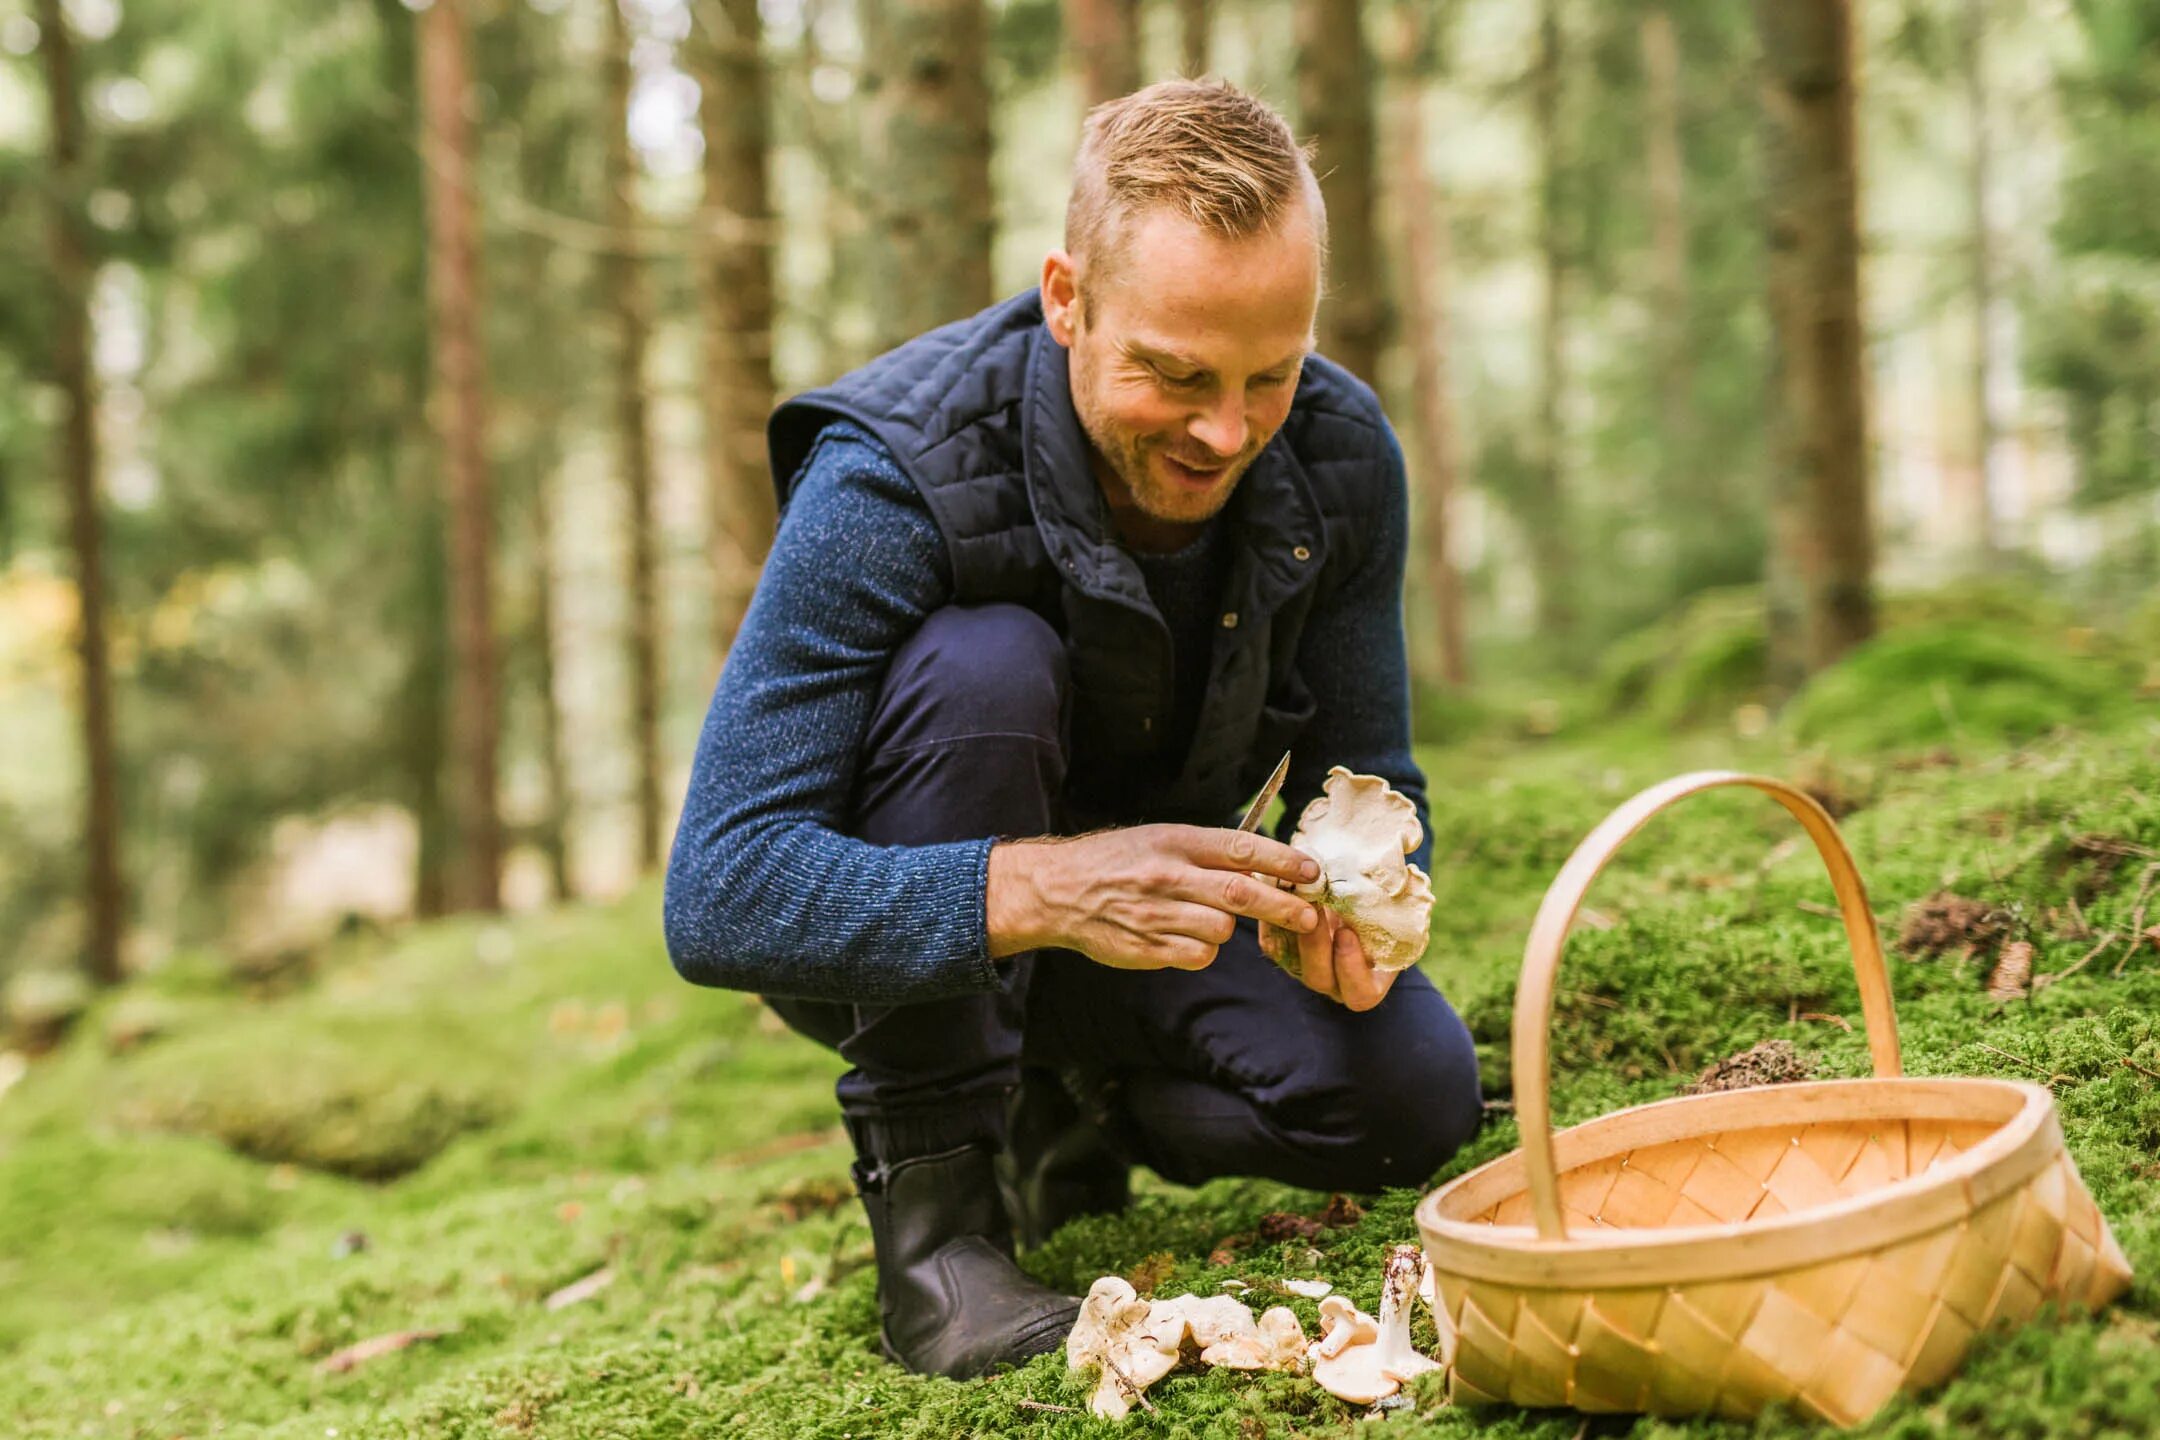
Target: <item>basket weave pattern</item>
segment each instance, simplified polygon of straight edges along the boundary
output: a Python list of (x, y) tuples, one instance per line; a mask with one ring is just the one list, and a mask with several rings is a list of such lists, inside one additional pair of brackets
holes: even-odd
[[(1947, 1379), (1977, 1333), (1997, 1321), (2021, 1325), (2048, 1299), (2089, 1306), (2106, 1303), (2128, 1283), (2128, 1265), (2069, 1158), (2059, 1151), (2033, 1180), (1954, 1223), (1884, 1249), (1745, 1280), (1662, 1287), (1530, 1290), (1441, 1273), (1436, 1278), (1453, 1349), (1450, 1391), (1456, 1401), (1679, 1415), (1712, 1412), (1743, 1419), (1778, 1401), (1839, 1425), (1858, 1423), (1902, 1388), (1926, 1388)], [(1921, 1173), (1994, 1133), (1991, 1125), (1915, 1121), (1870, 1125), (1817, 1124), (1793, 1133), (1757, 1130), (1652, 1145), (1562, 1176), (1569, 1217), (1586, 1226), (1709, 1224), (1765, 1218)], [(1519, 1192), (1479, 1221), (1527, 1224), (1527, 1192)]]
[[(1766, 778), (1714, 771), (1670, 780), (1625, 802), (1576, 849), (1546, 894), (1526, 947), (1513, 1028), (1515, 1099), (1523, 1146), (1426, 1196), (1416, 1215), (1432, 1270), (1452, 1397), (1459, 1402), (1746, 1419), (1777, 1403), (1841, 1426), (1865, 1420), (1902, 1389), (1923, 1389), (1947, 1379), (1984, 1328), (2026, 1323), (2047, 1303), (2100, 1307), (2128, 1287), (2130, 1268), (2064, 1146), (2051, 1094), (2029, 1083), (1982, 1078), (1903, 1078), (1891, 990), (1872, 911), (1851, 855), (1826, 812), (1798, 789)], [(1551, 1127), (1549, 1030), (1560, 951), (1590, 885), (1623, 842), (1655, 814), (1699, 790), (1745, 785), (1773, 796), (1806, 829), (1831, 874), (1858, 980), (1875, 1078), (1795, 1084), (1670, 1100), (1617, 1112), (1556, 1134)]]

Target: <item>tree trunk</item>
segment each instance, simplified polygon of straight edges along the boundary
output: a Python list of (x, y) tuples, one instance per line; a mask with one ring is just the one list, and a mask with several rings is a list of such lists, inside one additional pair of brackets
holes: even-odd
[(712, 636), (716, 661), (723, 660), (738, 630), (776, 525), (776, 499), (766, 460), (763, 427), (776, 402), (771, 352), (775, 302), (773, 251), (776, 239), (767, 160), (769, 137), (768, 94), (757, 0), (709, 0), (693, 8), (693, 33), (686, 53), (701, 83), (705, 186), (698, 271), (705, 373), (701, 387), (709, 515), (708, 541), (714, 595)]
[(1962, 62), (1968, 97), (1971, 152), (1968, 174), (1972, 223), (1971, 296), (1974, 329), (1972, 374), (1973, 440), (1972, 492), (1966, 505), (1972, 536), (1971, 546), (1976, 562), (1983, 565), (1996, 553), (1995, 496), (1998, 433), (1993, 394), (1995, 349), (1992, 324), (1995, 310), (1994, 250), (1989, 203), (1992, 166), (1992, 116), (1987, 80), (1987, 0), (1965, 0)]
[(410, 459), (423, 451), (418, 445), (400, 448), (386, 466), (388, 483), (405, 493), (404, 510), (415, 524), (402, 619), (413, 628), (407, 668), (400, 688), (400, 759), (405, 796), (413, 814), (417, 833), (414, 880), (414, 912), (420, 919), (441, 916), (451, 909), (458, 886), (455, 876), (457, 849), (456, 826), (444, 783), (449, 717), (449, 626), (446, 504), (438, 484)]
[(991, 131), (986, 63), (988, 30), (983, 0), (865, 0), (866, 159), (884, 243), (872, 247), (874, 324), (880, 348), (889, 348), (933, 327), (967, 317), (992, 303)]
[(1795, 615), (1780, 619), (1774, 600), (1772, 642), (1795, 647), (1797, 654), (1772, 655), (1778, 678), (1821, 670), (1874, 632), (1871, 511), (1866, 447), (1864, 343), (1860, 309), (1853, 36), (1850, 0), (1756, 0), (1755, 13), (1764, 53), (1765, 172), (1769, 308), (1773, 331), (1772, 448), (1780, 492), (1772, 532), (1784, 554), (1777, 563), (1793, 582)]
[(1388, 53), (1393, 137), (1390, 149), (1399, 163), (1391, 186), (1401, 213), (1402, 296), (1411, 348), (1414, 426), (1412, 487), (1421, 504), (1419, 548), (1437, 636), (1441, 679), (1449, 686), (1461, 688), (1470, 681), (1461, 579), (1451, 548), (1452, 513), (1459, 482), (1461, 445), (1451, 395), (1447, 290), (1453, 263), (1444, 194), (1428, 178), (1423, 110), (1429, 40), (1414, 8), (1399, 5), (1391, 16), (1394, 32)]
[(1090, 107), (1123, 96), (1140, 88), (1142, 68), (1139, 0), (1064, 0), (1068, 44), (1082, 74), (1085, 103)]
[(1695, 495), (1700, 464), (1694, 404), (1685, 171), (1680, 115), (1680, 52), (1670, 10), (1659, 7), (1643, 14), (1640, 30), (1647, 110), (1646, 154), (1653, 254), (1653, 298), (1658, 328), (1659, 394), (1669, 490), (1677, 497), (1711, 498)]
[(1189, 78), (1207, 74), (1210, 52), (1212, 9), (1211, 0), (1177, 0), (1179, 27), (1181, 72)]
[(68, 496), (70, 540), (75, 565), (84, 791), (83, 815), (85, 932), (83, 968), (93, 984), (110, 985), (122, 979), (120, 950), (124, 902), (119, 860), (120, 815), (109, 652), (105, 627), (106, 600), (89, 315), (93, 278), (85, 209), (90, 186), (85, 151), (85, 127), (73, 45), (59, 0), (39, 0), (37, 16), (48, 89), (51, 193), (50, 236), (51, 291), (56, 313), (52, 332), (53, 374), (67, 401), (61, 434), (61, 469)]
[(1387, 326), (1380, 249), (1376, 225), (1376, 162), (1373, 66), (1363, 32), (1361, 0), (1297, 0), (1297, 86), (1301, 116), (1315, 143), (1329, 230), (1328, 293), (1317, 318), (1321, 350), (1369, 383), (1375, 383)]
[(1563, 418), (1565, 313), (1568, 255), (1564, 231), (1564, 161), (1560, 131), (1563, 35), (1556, 0), (1543, 0), (1533, 84), (1535, 142), (1540, 162), (1538, 240), (1544, 279), (1544, 301), (1539, 330), (1539, 383), (1525, 519), (1527, 545), (1536, 586), (1538, 629), (1547, 638), (1564, 644), (1572, 638), (1576, 618), (1563, 463), (1565, 444)]
[[(616, 329), (614, 427), (625, 514), (628, 659), (632, 683), (632, 743), (635, 759), (635, 800), (639, 862), (644, 871), (658, 869), (661, 843), (661, 767), (658, 730), (661, 688), (652, 466), (644, 374), (650, 329), (638, 257), (620, 245), (606, 256), (607, 289)], [(606, 58), (606, 210), (609, 226), (619, 237), (635, 234), (641, 212), (635, 195), (636, 169), (626, 132), (631, 95), (630, 36), (622, 0), (606, 0), (610, 42)]]
[(531, 496), (532, 547), (534, 685), (540, 709), (545, 812), (541, 824), (542, 845), (548, 859), (554, 893), (558, 900), (574, 899), (575, 887), (570, 849), (570, 798), (569, 773), (555, 670), (555, 506), (554, 491), (556, 448), (552, 443), (544, 445)]
[(430, 406), (447, 480), (448, 600), (453, 665), (450, 686), (452, 776), (451, 811), (457, 834), (456, 907), (498, 909), (502, 838), (497, 796), (499, 678), (492, 614), (492, 504), (487, 452), (477, 210), (472, 188), (470, 124), (465, 109), (470, 73), (460, 0), (436, 0), (418, 16), (417, 50), (428, 217), (433, 393)]

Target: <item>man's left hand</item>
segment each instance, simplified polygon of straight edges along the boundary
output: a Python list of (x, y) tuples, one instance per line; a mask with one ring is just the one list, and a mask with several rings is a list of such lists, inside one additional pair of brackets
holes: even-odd
[(1334, 912), (1323, 906), (1318, 909), (1322, 923), (1310, 932), (1295, 934), (1261, 923), (1263, 948), (1272, 955), (1295, 949), (1300, 980), (1308, 987), (1339, 1002), (1355, 1012), (1367, 1011), (1380, 1004), (1399, 972), (1375, 969), (1366, 958), (1356, 932)]

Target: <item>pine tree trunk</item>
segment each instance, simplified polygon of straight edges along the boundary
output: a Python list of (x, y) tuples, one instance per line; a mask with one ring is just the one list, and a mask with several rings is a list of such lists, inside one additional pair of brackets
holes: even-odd
[(1537, 592), (1537, 625), (1544, 637), (1564, 645), (1572, 639), (1576, 617), (1563, 462), (1565, 445), (1562, 399), (1565, 387), (1565, 308), (1569, 257), (1565, 237), (1564, 157), (1561, 152), (1560, 117), (1563, 55), (1563, 34), (1556, 0), (1542, 0), (1538, 52), (1533, 78), (1535, 141), (1541, 167), (1538, 210), (1538, 242), (1544, 278), (1544, 307), (1540, 318), (1538, 398), (1531, 452), (1530, 490), (1524, 510), (1527, 544)]
[(1643, 13), (1640, 30), (1646, 101), (1646, 150), (1653, 258), (1653, 300), (1656, 313), (1660, 407), (1668, 491), (1677, 499), (1714, 503), (1718, 496), (1705, 493), (1694, 402), (1685, 164), (1680, 115), (1681, 59), (1671, 10), (1660, 7)]
[(1208, 72), (1211, 45), (1212, 0), (1177, 0), (1179, 27), (1181, 73), (1189, 77), (1198, 77)]
[(1394, 32), (1388, 54), (1393, 137), (1389, 149), (1398, 162), (1391, 186), (1402, 216), (1401, 258), (1403, 318), (1410, 337), (1414, 412), (1412, 488), (1420, 503), (1419, 549), (1438, 642), (1441, 678), (1448, 686), (1464, 687), (1470, 679), (1460, 574), (1451, 549), (1452, 513), (1459, 482), (1461, 445), (1451, 395), (1447, 290), (1453, 264), (1444, 195), (1428, 176), (1423, 109), (1428, 42), (1414, 8), (1398, 5), (1391, 17)]
[(1321, 350), (1369, 383), (1376, 383), (1387, 323), (1379, 239), (1376, 224), (1376, 159), (1373, 67), (1363, 31), (1361, 0), (1297, 0), (1297, 85), (1302, 121), (1314, 139), (1329, 230), (1328, 292), (1317, 317)]
[(713, 638), (715, 660), (723, 660), (741, 622), (776, 525), (776, 498), (766, 459), (763, 427), (776, 402), (771, 352), (775, 302), (773, 253), (776, 237), (768, 171), (768, 89), (757, 0), (710, 0), (693, 8), (693, 33), (685, 52), (701, 84), (705, 187), (698, 272), (705, 374), (701, 388), (709, 514), (708, 545), (714, 591)]
[(1975, 561), (1984, 566), (1997, 550), (1994, 500), (1998, 435), (1993, 394), (1995, 349), (1992, 324), (1995, 308), (1994, 249), (1989, 202), (1992, 167), (1992, 117), (1987, 78), (1987, 0), (1965, 0), (1962, 62), (1968, 98), (1972, 150), (1968, 172), (1972, 221), (1971, 298), (1974, 330), (1972, 375), (1973, 443), (1972, 492), (1967, 505)]
[(1771, 431), (1778, 490), (1773, 509), (1773, 537), (1782, 552), (1772, 572), (1790, 578), (1791, 599), (1772, 598), (1772, 641), (1793, 653), (1772, 653), (1775, 679), (1821, 670), (1874, 632), (1871, 512), (1866, 446), (1864, 344), (1860, 310), (1855, 97), (1851, 0), (1756, 0), (1755, 14), (1766, 61), (1764, 88), (1769, 307), (1773, 332)]
[(85, 207), (90, 187), (85, 150), (85, 126), (73, 44), (59, 0), (39, 0), (37, 18), (48, 88), (51, 195), (50, 237), (53, 373), (67, 403), (61, 431), (61, 470), (67, 490), (70, 540), (75, 566), (80, 693), (79, 704), (84, 771), (85, 936), (82, 966), (90, 982), (103, 986), (122, 978), (120, 950), (124, 903), (119, 858), (118, 768), (106, 623), (106, 600), (89, 315), (93, 277)]
[(554, 480), (558, 451), (554, 443), (545, 443), (534, 477), (530, 499), (532, 532), (532, 648), (534, 659), (533, 683), (539, 708), (544, 811), (540, 826), (541, 845), (549, 863), (554, 895), (559, 901), (575, 898), (575, 887), (570, 846), (570, 796), (569, 773), (555, 665), (556, 607), (555, 553), (556, 543)]
[(1123, 96), (1140, 88), (1142, 67), (1139, 0), (1064, 0), (1068, 45), (1082, 74), (1085, 103), (1090, 107)]
[[(653, 473), (644, 375), (648, 345), (649, 323), (638, 256), (621, 241), (605, 260), (608, 294), (616, 331), (614, 429), (625, 514), (628, 660), (632, 683), (632, 744), (635, 760), (635, 802), (639, 864), (647, 872), (659, 866), (662, 822), (659, 735), (660, 682), (656, 544), (653, 511)], [(635, 194), (636, 174), (626, 130), (631, 96), (630, 35), (621, 0), (606, 0), (610, 43), (606, 58), (606, 211), (610, 228), (621, 238), (637, 233), (641, 211)]]
[(485, 383), (481, 338), (477, 207), (473, 192), (470, 125), (464, 107), (470, 76), (461, 0), (437, 0), (418, 16), (417, 51), (428, 218), (433, 392), (430, 406), (447, 481), (448, 603), (451, 643), (450, 711), (452, 775), (450, 807), (457, 834), (456, 890), (450, 901), (459, 908), (497, 909), (503, 840), (497, 801), (499, 674), (492, 615), (492, 501), (486, 442)]
[(449, 719), (449, 627), (446, 505), (440, 487), (414, 473), (421, 468), (398, 460), (421, 452), (415, 445), (390, 458), (387, 480), (404, 494), (404, 510), (414, 518), (415, 530), (411, 553), (404, 558), (408, 569), (403, 619), (412, 626), (407, 668), (400, 687), (398, 748), (404, 792), (417, 830), (414, 881), (414, 914), (425, 919), (450, 911), (455, 893), (456, 829), (444, 783)]
[(987, 23), (983, 0), (865, 0), (866, 59), (865, 154), (882, 243), (872, 247), (874, 321), (879, 347), (888, 348), (936, 326), (969, 316), (992, 303), (991, 131), (987, 74)]

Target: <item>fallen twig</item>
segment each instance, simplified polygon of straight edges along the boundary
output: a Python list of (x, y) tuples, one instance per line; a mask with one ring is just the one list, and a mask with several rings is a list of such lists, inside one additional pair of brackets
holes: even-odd
[(2144, 867), (2141, 873), (2139, 887), (2133, 905), (2133, 914), (2130, 926), (2130, 940), (2125, 952), (2111, 972), (2111, 977), (2119, 978), (2144, 940), (2154, 938), (2149, 933), (2145, 921), (2146, 902), (2156, 878), (2160, 876), (2160, 861)]
[(2036, 976), (2032, 983), (2035, 991), (2064, 979), (2082, 969), (2092, 960), (2112, 945), (2121, 937), (2113, 931), (2105, 933), (2094, 946), (2076, 961), (2062, 971)]
[(1796, 1020), (1831, 1023), (1849, 1034), (1853, 1028), (1849, 1020), (1839, 1014), (1820, 1012), (1800, 1012), (1795, 1016)]
[(1147, 1399), (1143, 1387), (1139, 1386), (1119, 1367), (1105, 1355), (1103, 1363), (1129, 1397), (1143, 1409), (1152, 1414), (1158, 1413), (1156, 1407)]
[(2047, 1074), (2044, 1068), (2030, 1060), (1986, 1043), (1980, 1043), (1978, 1048), (2003, 1057), (2021, 1065), (2036, 1073)]
[(2160, 1081), (2160, 1072), (2156, 1072), (2138, 1064), (2127, 1057), (2128, 1056), (2119, 1057), (2120, 1063), (2138, 1073)]
[(1041, 1402), (1028, 1399), (1021, 1399), (1015, 1402), (1016, 1408), (1029, 1411), (1074, 1414), (1079, 1412), (1077, 1407)]
[(1584, 991), (1571, 989), (1561, 992), (1567, 996), (1598, 1007), (1616, 1010), (1623, 1008), (1619, 1001)]
[(1822, 904), (1814, 901), (1803, 900), (1796, 903), (1796, 908), (1804, 913), (1832, 919), (1843, 919), (1842, 913), (1837, 907)]

